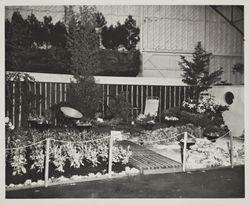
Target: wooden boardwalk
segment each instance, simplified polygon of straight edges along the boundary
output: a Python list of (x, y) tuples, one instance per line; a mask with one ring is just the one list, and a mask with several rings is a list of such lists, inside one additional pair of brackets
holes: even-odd
[(182, 170), (182, 164), (178, 162), (166, 157), (159, 154), (142, 146), (136, 144), (130, 141), (124, 140), (119, 142), (119, 146), (120, 145), (124, 147), (130, 146), (130, 150), (132, 151), (132, 155), (129, 160), (129, 163), (136, 168), (139, 169), (142, 174), (151, 174), (164, 173), (181, 172)]

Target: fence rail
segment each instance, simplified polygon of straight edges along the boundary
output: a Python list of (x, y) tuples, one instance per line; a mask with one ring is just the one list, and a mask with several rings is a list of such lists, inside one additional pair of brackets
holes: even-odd
[[(126, 92), (127, 101), (131, 104), (131, 111), (130, 116), (134, 117), (140, 113), (144, 112), (146, 97), (150, 96), (159, 97), (159, 109), (158, 116), (160, 116), (165, 109), (181, 105), (182, 101), (190, 97), (192, 98), (196, 96), (196, 87), (183, 85), (179, 81), (164, 79), (141, 78), (103, 77), (96, 77), (96, 82), (101, 86), (102, 92), (102, 112), (106, 117), (108, 105), (109, 107), (111, 100), (121, 92)], [(27, 110), (34, 109), (36, 115), (43, 115), (49, 112), (52, 106), (60, 102), (66, 102), (68, 99), (69, 80), (64, 79), (60, 82), (57, 78), (56, 82), (29, 82), (28, 85), (22, 82), (6, 82), (6, 100), (5, 115), (9, 117), (15, 127), (28, 126), (27, 121), (28, 115)], [(53, 125), (57, 125), (56, 119), (52, 121)], [(28, 93), (24, 91), (28, 89)], [(42, 79), (45, 79), (44, 75)]]

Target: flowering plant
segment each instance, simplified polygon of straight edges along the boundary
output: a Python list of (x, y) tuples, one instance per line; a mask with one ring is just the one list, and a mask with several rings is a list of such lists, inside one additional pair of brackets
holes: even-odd
[(15, 127), (14, 126), (10, 120), (9, 117), (5, 117), (5, 128), (12, 130), (14, 130)]
[(154, 116), (152, 116), (149, 114), (147, 115), (141, 114), (140, 113), (136, 119), (136, 122), (142, 124), (151, 123), (155, 123), (154, 120)]
[(179, 120), (179, 117), (180, 107), (173, 107), (175, 108), (170, 108), (164, 111), (162, 115), (163, 120), (168, 121), (168, 122), (171, 121), (175, 122)]
[(206, 113), (204, 112), (211, 113), (219, 113), (224, 111), (228, 109), (228, 106), (224, 106), (216, 103), (215, 102), (214, 98), (211, 96), (207, 97), (201, 97), (197, 103), (194, 99), (189, 99), (185, 101), (183, 101), (182, 106), (184, 109), (185, 110), (198, 113)]

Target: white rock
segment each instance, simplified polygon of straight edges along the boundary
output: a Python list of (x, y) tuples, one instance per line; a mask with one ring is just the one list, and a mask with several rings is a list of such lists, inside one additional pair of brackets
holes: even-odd
[(39, 185), (44, 185), (44, 181), (42, 180), (38, 180), (37, 183)]
[(75, 175), (71, 176), (72, 181), (73, 180), (76, 180), (81, 178), (82, 177), (78, 175)]
[(99, 171), (97, 174), (96, 172), (96, 177), (101, 177), (102, 175)]
[(26, 186), (31, 185), (32, 181), (29, 179), (27, 179), (24, 184)]
[(17, 184), (16, 187), (23, 187), (25, 185), (21, 184)]
[(130, 172), (130, 167), (126, 166), (125, 168), (125, 172)]
[(33, 182), (32, 181), (31, 186), (33, 186), (37, 185), (37, 182)]
[(9, 184), (8, 188), (9, 187), (15, 187), (15, 185), (13, 184)]
[(139, 170), (135, 168), (132, 168), (131, 171), (131, 173), (139, 173)]
[(92, 173), (90, 173), (89, 172), (88, 177), (93, 178), (91, 177), (95, 177), (96, 176)]

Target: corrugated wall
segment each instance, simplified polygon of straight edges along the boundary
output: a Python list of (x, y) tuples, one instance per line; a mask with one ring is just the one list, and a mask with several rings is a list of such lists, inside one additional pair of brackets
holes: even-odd
[[(193, 52), (194, 48), (198, 41), (201, 41), (204, 48), (208, 51), (213, 53), (213, 57), (211, 58), (210, 69), (211, 72), (221, 67), (225, 68), (222, 80), (235, 84), (239, 84), (243, 83), (243, 76), (238, 73), (233, 73), (232, 68), (235, 63), (243, 63), (243, 36), (234, 28), (213, 10), (208, 6), (143, 6), (143, 20), (142, 30), (143, 34), (142, 38), (143, 60), (143, 76), (174, 77), (180, 77), (181, 72), (179, 69), (178, 62), (180, 59), (180, 54), (188, 56)], [(225, 7), (223, 8), (229, 16), (230, 11), (230, 7)], [(240, 10), (235, 15), (240, 16)]]

